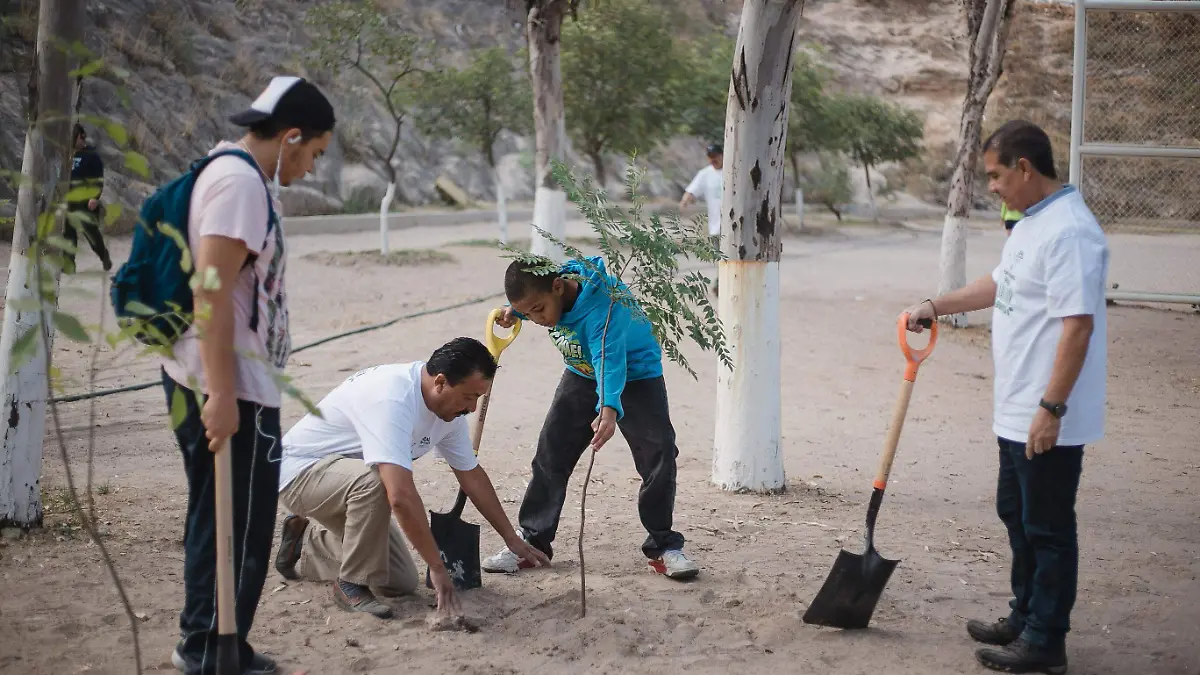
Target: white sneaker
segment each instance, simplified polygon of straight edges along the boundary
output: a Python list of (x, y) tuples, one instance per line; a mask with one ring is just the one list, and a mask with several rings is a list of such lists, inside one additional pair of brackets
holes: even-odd
[(506, 547), (494, 555), (489, 557), (482, 562), (481, 567), (483, 571), (491, 573), (502, 573), (513, 574), (522, 569), (528, 569), (536, 566), (532, 563), (519, 557)]
[(671, 578), (680, 580), (693, 578), (699, 574), (699, 567), (680, 550), (666, 550), (660, 558), (648, 560), (648, 564), (653, 571)]

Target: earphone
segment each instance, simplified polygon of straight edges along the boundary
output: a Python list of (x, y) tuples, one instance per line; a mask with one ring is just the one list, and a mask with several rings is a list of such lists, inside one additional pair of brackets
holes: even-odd
[(301, 138), (300, 136), (294, 136), (289, 138), (287, 142), (294, 145), (295, 144), (300, 143), (302, 139)]

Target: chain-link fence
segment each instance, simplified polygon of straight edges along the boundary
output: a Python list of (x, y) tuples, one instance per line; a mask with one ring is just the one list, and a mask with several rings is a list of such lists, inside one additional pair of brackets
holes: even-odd
[(1112, 295), (1129, 299), (1175, 299), (1189, 304), (1191, 297), (1160, 297), (1168, 293), (1200, 297), (1200, 2), (1117, 0), (1076, 0), (1075, 97), (1072, 119), (1071, 180), (1078, 185), (1109, 236), (1112, 255), (1110, 281), (1116, 286)]

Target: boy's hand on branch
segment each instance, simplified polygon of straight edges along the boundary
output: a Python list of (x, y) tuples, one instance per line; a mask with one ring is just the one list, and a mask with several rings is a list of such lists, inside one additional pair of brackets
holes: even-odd
[(511, 328), (517, 323), (517, 318), (512, 307), (503, 307), (495, 322), (498, 325), (503, 328)]
[(600, 413), (595, 419), (591, 425), (595, 433), (591, 443), (591, 447), (593, 451), (598, 451), (614, 434), (616, 430), (617, 417), (617, 413), (615, 409), (608, 407), (603, 407)]

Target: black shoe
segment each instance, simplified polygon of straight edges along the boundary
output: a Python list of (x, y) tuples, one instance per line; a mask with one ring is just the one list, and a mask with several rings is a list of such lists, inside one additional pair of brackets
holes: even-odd
[(1014, 628), (1005, 618), (1001, 618), (997, 622), (989, 624), (978, 620), (970, 620), (967, 624), (967, 631), (971, 638), (980, 643), (999, 646), (1005, 646), (1015, 641), (1020, 636), (1020, 631)]
[(1060, 675), (1067, 672), (1067, 662), (1065, 646), (1054, 648), (1035, 647), (1023, 639), (1019, 638), (1007, 646), (998, 649), (984, 648), (977, 651), (976, 656), (980, 664), (989, 669), (1009, 673), (1042, 673), (1050, 675)]
[[(242, 666), (240, 675), (274, 675), (278, 670), (276, 662), (261, 653), (255, 652), (252, 657), (250, 663)], [(199, 660), (192, 657), (185, 657), (180, 650), (181, 642), (172, 653), (171, 660), (174, 667), (186, 675), (202, 673), (202, 669)]]
[(391, 607), (379, 601), (368, 587), (344, 581), (339, 579), (333, 583), (333, 596), (338, 605), (348, 611), (364, 612), (381, 619), (389, 619), (394, 615)]
[(102, 267), (103, 271), (107, 272), (111, 271), (112, 265), (112, 260), (107, 256), (101, 259)]
[(281, 543), (275, 559), (275, 568), (285, 579), (294, 580), (299, 578), (299, 574), (295, 570), (295, 566), (300, 558), (304, 533), (308, 525), (307, 518), (295, 515), (287, 515), (283, 521), (281, 529)]

